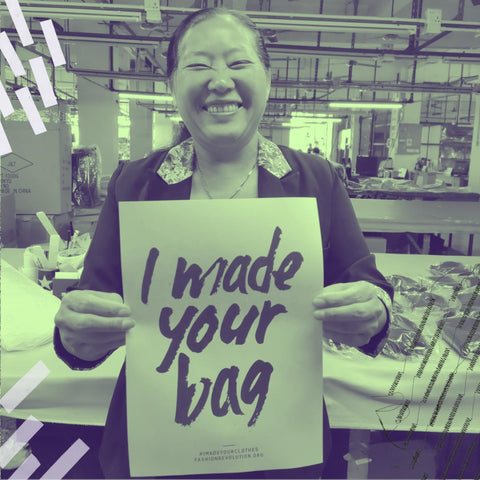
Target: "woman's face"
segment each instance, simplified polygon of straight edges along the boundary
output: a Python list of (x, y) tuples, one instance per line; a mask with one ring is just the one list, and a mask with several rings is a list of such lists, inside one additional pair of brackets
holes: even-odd
[(270, 73), (265, 68), (257, 53), (252, 32), (232, 17), (224, 15), (210, 18), (192, 27), (186, 32), (179, 45), (178, 54), (178, 66), (173, 76), (172, 88), (180, 115), (195, 140), (207, 149), (222, 146), (242, 146), (247, 144), (255, 134), (265, 109), (270, 89)]

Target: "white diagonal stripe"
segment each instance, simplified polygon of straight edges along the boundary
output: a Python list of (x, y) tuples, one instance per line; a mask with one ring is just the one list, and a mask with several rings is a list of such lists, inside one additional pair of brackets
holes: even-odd
[(12, 71), (16, 77), (21, 76), (26, 74), (25, 70), (20, 59), (17, 54), (10, 40), (5, 32), (0, 32), (0, 50), (3, 54), (10, 67)]
[(5, 0), (11, 17), (18, 33), (23, 46), (27, 46), (33, 44), (34, 42), (29, 30), (20, 6), (18, 0)]
[(46, 68), (42, 57), (36, 57), (29, 60), (30, 65), (37, 84), (37, 87), (41, 96), (43, 103), (46, 108), (57, 104), (57, 99), (54, 91), (50, 82)]
[(41, 479), (57, 480), (63, 478), (68, 472), (81, 458), (89, 449), (89, 448), (82, 440), (78, 439), (69, 448), (65, 453), (61, 455), (57, 461), (45, 472)]
[(0, 448), (0, 468), (5, 468), (8, 464), (25, 446), (32, 437), (39, 431), (43, 424), (33, 416), (29, 416)]
[(38, 361), (35, 365), (12, 386), (0, 399), (0, 405), (9, 413), (15, 409), (48, 375), (50, 371), (42, 361)]
[(6, 155), (12, 152), (12, 149), (5, 132), (3, 128), (1, 121), (0, 124), (0, 156), (5, 155)]
[(46, 41), (53, 63), (55, 67), (65, 65), (66, 61), (58, 39), (52, 20), (46, 20), (40, 22), (41, 27), (45, 37)]
[(0, 80), (0, 111), (4, 117), (6, 117), (12, 113), (14, 112), (14, 108), (9, 98), (5, 88), (2, 82)]
[(27, 458), (12, 474), (9, 478), (11, 480), (22, 480), (29, 479), (32, 474), (40, 465), (40, 463), (36, 457), (31, 453)]
[(37, 135), (43, 133), (47, 130), (42, 120), (27, 86), (22, 88), (17, 90), (16, 89), (15, 93), (21, 104), (26, 114), (32, 128), (36, 136)]

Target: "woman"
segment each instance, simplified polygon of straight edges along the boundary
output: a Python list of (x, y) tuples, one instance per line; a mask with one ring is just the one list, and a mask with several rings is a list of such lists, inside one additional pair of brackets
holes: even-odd
[[(356, 346), (369, 355), (376, 355), (388, 329), (388, 310), (392, 289), (375, 267), (374, 257), (369, 253), (343, 186), (328, 162), (273, 144), (259, 135), (258, 128), (270, 92), (270, 71), (268, 55), (259, 32), (247, 17), (224, 9), (205, 9), (186, 17), (172, 37), (168, 52), (167, 71), (180, 114), (191, 134), (190, 138), (166, 151), (157, 152), (148, 158), (118, 168), (112, 177), (107, 196), (86, 261), (79, 289), (65, 295), (56, 318), (55, 345), (57, 353), (72, 369), (94, 368), (125, 341), (125, 332), (135, 324), (128, 306), (123, 304), (119, 244), (118, 201), (297, 196), (317, 197), (324, 250), (325, 288), (313, 301), (316, 320), (323, 322), (325, 334), (337, 341)], [(124, 478), (129, 476), (126, 426), (125, 373), (122, 369), (110, 407), (101, 452), (101, 464), (108, 478)], [(321, 465), (283, 472), (289, 478), (319, 477)], [(282, 476), (281, 471), (225, 475), (229, 478), (237, 477)], [(328, 436), (325, 436), (325, 455), (328, 449)]]

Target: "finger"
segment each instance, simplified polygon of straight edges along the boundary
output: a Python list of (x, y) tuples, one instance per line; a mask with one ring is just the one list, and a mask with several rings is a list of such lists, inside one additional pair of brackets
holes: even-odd
[(101, 316), (124, 317), (131, 315), (131, 309), (121, 301), (121, 297), (117, 294), (104, 292), (86, 291), (77, 290), (67, 293), (62, 300), (62, 305), (75, 312), (89, 314), (93, 314)]
[(323, 308), (314, 310), (314, 318), (325, 323), (332, 322), (341, 324), (346, 323), (352, 325), (356, 323), (363, 323), (372, 319), (377, 319), (382, 313), (382, 304), (374, 298), (365, 302), (350, 305), (328, 308)]
[(135, 321), (130, 317), (121, 317), (103, 316), (91, 314), (79, 313), (72, 311), (65, 312), (65, 310), (60, 309), (55, 318), (56, 327), (69, 329), (78, 332), (86, 332), (92, 334), (124, 332), (135, 326)]
[(124, 345), (125, 341), (121, 342), (109, 342), (100, 347), (100, 346), (91, 344), (87, 342), (83, 343), (76, 343), (70, 344), (68, 351), (79, 358), (88, 361), (92, 361), (97, 360), (101, 358), (110, 352)]
[(323, 329), (328, 332), (335, 333), (352, 335), (363, 334), (367, 334), (371, 335), (378, 327), (378, 319), (371, 319), (364, 322), (323, 322)]
[(373, 285), (368, 282), (362, 281), (357, 282), (345, 283), (331, 285), (326, 287), (314, 298), (313, 303), (314, 307), (319, 308), (327, 308), (353, 304), (368, 301), (376, 296), (376, 291)]
[(76, 343), (88, 343), (99, 346), (109, 344), (109, 343), (116, 344), (119, 342), (124, 343), (125, 341), (125, 332), (116, 332), (114, 333), (110, 332), (107, 334), (97, 334), (93, 335), (88, 332), (78, 332), (74, 330), (70, 329), (64, 329), (62, 332), (62, 338), (66, 338), (70, 343), (78, 342)]

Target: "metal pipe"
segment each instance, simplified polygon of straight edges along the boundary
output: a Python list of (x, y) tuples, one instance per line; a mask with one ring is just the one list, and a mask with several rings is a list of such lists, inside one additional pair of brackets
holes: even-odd
[[(354, 63), (351, 59), (349, 62), (348, 75), (348, 83), (351, 83), (353, 74)], [(354, 49), (355, 45), (355, 40), (356, 36), (354, 31), (351, 35), (351, 40), (350, 45), (351, 49)], [(354, 14), (354, 16), (357, 16), (358, 10), (358, 0), (353, 0)], [(347, 93), (347, 98), (349, 98), (349, 90)]]
[(139, 80), (154, 81), (167, 81), (167, 77), (161, 75), (136, 73), (130, 72), (118, 72), (106, 71), (90, 69), (86, 69), (74, 68), (67, 64), (65, 68), (67, 72), (72, 73), (79, 75), (93, 77), (107, 78), (120, 79)]
[[(480, 86), (475, 84), (460, 86), (453, 86), (446, 83), (440, 83), (404, 84), (385, 82), (374, 82), (356, 81), (351, 83), (326, 81), (318, 82), (302, 80), (298, 82), (294, 81), (276, 80), (272, 80), (272, 88), (295, 88), (316, 89), (328, 90), (330, 94), (332, 89), (336, 89), (352, 87), (357, 87), (366, 90), (409, 92), (430, 92), (464, 94), (480, 93)], [(163, 82), (167, 82), (167, 77), (162, 75), (127, 72), (116, 72), (75, 68), (70, 66), (69, 61), (65, 67), (67, 72), (84, 76), (122, 79), (143, 80), (148, 81)]]
[[(319, 47), (304, 45), (300, 47), (296, 45), (278, 44), (270, 44), (267, 48), (272, 52), (276, 53), (306, 55), (320, 55), (333, 56), (333, 55), (345, 57), (354, 56), (359, 56), (364, 59), (366, 54), (374, 58), (380, 55), (391, 55), (398, 56), (402, 58), (414, 57), (418, 54), (414, 51), (404, 50), (361, 48), (323, 47)], [(473, 59), (480, 62), (480, 53), (471, 53), (463, 51), (454, 52), (450, 51), (421, 51), (421, 57), (456, 58), (460, 60), (467, 59)]]
[[(301, 61), (300, 56), (297, 60), (297, 83), (300, 82), (300, 75)], [(296, 96), (298, 99), (299, 95), (299, 90), (297, 86), (296, 92)]]
[[(311, 103), (327, 105), (334, 101), (330, 99), (326, 100), (301, 99), (287, 98), (269, 98), (268, 102), (273, 104), (277, 103), (284, 104), (282, 103), (294, 104)], [(334, 100), (339, 102), (344, 101), (351, 102), (350, 100), (346, 99), (337, 99), (339, 100)], [(394, 102), (397, 103), (407, 104), (412, 103), (409, 101), (405, 101), (401, 102)], [(377, 103), (382, 103), (381, 101)], [(368, 102), (371, 103), (373, 102)]]
[[(108, 45), (121, 45), (139, 47), (158, 47), (162, 41), (168, 41), (168, 37), (152, 37), (129, 35), (123, 35), (77, 32), (65, 32), (57, 34), (58, 39), (66, 43), (78, 42), (81, 43), (102, 43)], [(37, 31), (33, 30), (31, 33), (33, 39), (37, 41), (45, 41), (45, 37), (42, 31)], [(4, 29), (10, 38), (20, 38), (16, 29)]]
[[(318, 56), (315, 60), (315, 64), (314, 81), (317, 82), (318, 78), (319, 60)], [(317, 34), (317, 47), (320, 47), (321, 41), (321, 37), (322, 33), (320, 30)], [(319, 14), (323, 14), (324, 4), (324, 0), (320, 0), (319, 9)], [(313, 94), (313, 98), (316, 98), (317, 91), (314, 88)]]
[[(110, 46), (108, 50), (109, 60), (109, 68), (111, 71), (115, 71), (114, 58), (114, 50), (113, 46)], [(110, 78), (109, 79), (109, 91), (113, 91), (115, 86), (114, 83), (114, 79)], [(114, 32), (114, 28), (112, 23), (108, 24), (109, 31), (109, 35), (112, 35)], [(114, 0), (110, 0), (110, 4), (112, 4)]]
[[(412, 0), (412, 17), (417, 18), (421, 17), (422, 13), (422, 0)], [(418, 46), (420, 34), (420, 29), (421, 28), (417, 27), (415, 35), (410, 37), (409, 45), (409, 49), (416, 52)], [(416, 80), (416, 76), (418, 57), (415, 55), (413, 58), (412, 73), (411, 84), (415, 86)], [(410, 92), (410, 101), (413, 102), (414, 98), (414, 92)]]

